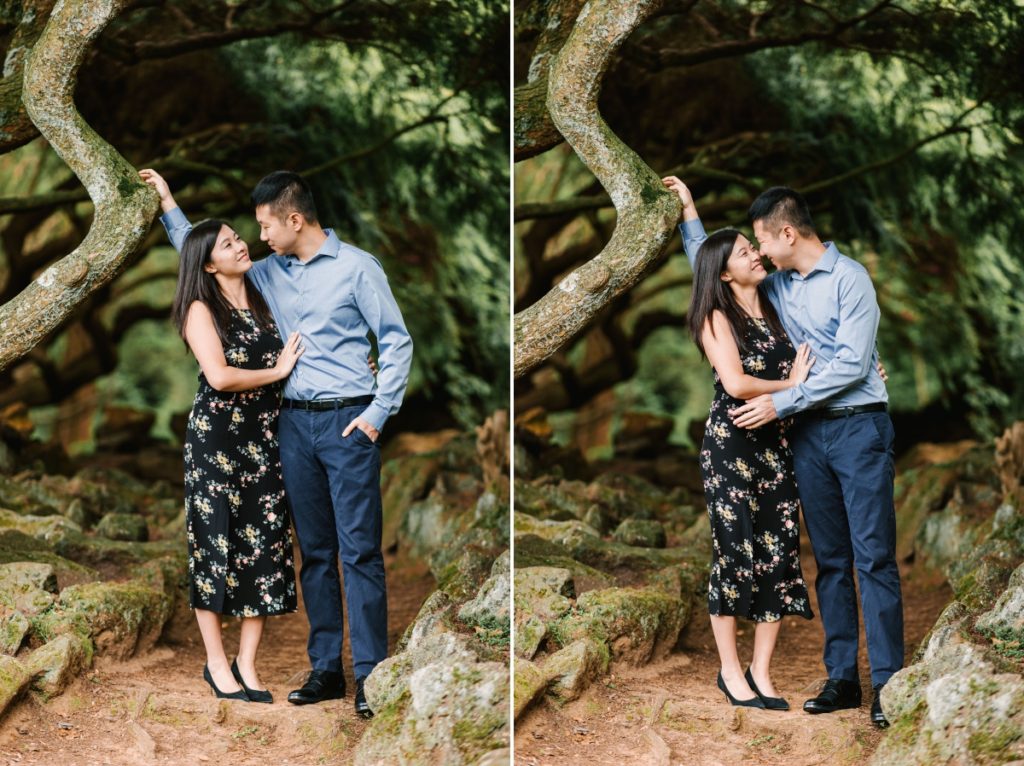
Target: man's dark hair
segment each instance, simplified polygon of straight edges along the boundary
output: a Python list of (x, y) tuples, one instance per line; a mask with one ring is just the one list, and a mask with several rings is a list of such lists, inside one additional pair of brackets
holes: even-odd
[(793, 226), (803, 237), (815, 236), (816, 232), (808, 206), (802, 195), (788, 187), (777, 186), (766, 190), (755, 199), (748, 212), (748, 217), (751, 224), (760, 220), (774, 235), (786, 224)]
[(252, 192), (251, 199), (254, 209), (267, 204), (275, 216), (283, 220), (293, 212), (298, 212), (310, 223), (318, 223), (318, 217), (312, 193), (303, 178), (296, 173), (282, 170), (270, 173), (260, 181)]

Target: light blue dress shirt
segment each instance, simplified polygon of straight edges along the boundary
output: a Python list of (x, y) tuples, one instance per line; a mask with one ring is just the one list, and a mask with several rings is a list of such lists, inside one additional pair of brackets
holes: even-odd
[[(814, 268), (804, 277), (795, 270), (777, 271), (767, 276), (764, 283), (767, 294), (794, 346), (807, 342), (816, 360), (808, 378), (801, 385), (771, 394), (778, 417), (782, 418), (810, 408), (830, 408), (861, 405), (888, 401), (886, 388), (877, 369), (876, 339), (880, 316), (874, 289), (866, 268), (839, 252), (833, 242), (825, 242), (826, 250)], [(692, 268), (700, 246), (707, 238), (702, 222), (698, 219), (679, 224), (685, 250)]]
[[(299, 400), (345, 398), (374, 394), (374, 399), (361, 416), (380, 431), (389, 417), (398, 411), (408, 382), (413, 344), (379, 261), (375, 257), (338, 239), (331, 229), (325, 229), (327, 237), (317, 254), (304, 263), (295, 255), (272, 255), (254, 263), (248, 274), (270, 307), (283, 341), (294, 331), (300, 332), (305, 350), (285, 384), (284, 397)], [(180, 208), (175, 208), (160, 217), (172, 244), (179, 252), (192, 226)], [(379, 372), (375, 380), (366, 360), (372, 348), (367, 335), (372, 331), (377, 340)]]

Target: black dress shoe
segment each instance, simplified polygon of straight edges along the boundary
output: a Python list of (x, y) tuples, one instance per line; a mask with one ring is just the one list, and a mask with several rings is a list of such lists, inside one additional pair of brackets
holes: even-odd
[(728, 700), (733, 706), (737, 706), (764, 709), (765, 705), (760, 698), (755, 692), (755, 697), (744, 700), (740, 700), (732, 696), (728, 689), (720, 672), (719, 673), (717, 679), (718, 688), (724, 693)]
[(748, 668), (745, 674), (745, 678), (757, 697), (762, 701), (766, 709), (784, 711), (790, 709), (789, 703), (783, 698), (779, 697), (769, 697), (762, 694), (757, 687), (752, 676), (750, 669)]
[(859, 682), (840, 679), (828, 679), (817, 697), (807, 700), (803, 706), (804, 711), (812, 714), (829, 713), (844, 709), (858, 708), (863, 700)]
[(221, 691), (216, 685), (207, 665), (204, 665), (204, 678), (213, 690), (217, 698), (241, 700), (247, 702), (251, 700), (246, 693), (244, 687), (236, 692), (226, 693)]
[(887, 728), (889, 723), (882, 709), (880, 701), (880, 694), (885, 684), (880, 684), (874, 687), (874, 699), (871, 708), (871, 722), (879, 728)]
[(237, 659), (232, 661), (231, 670), (236, 680), (241, 686), (250, 701), (262, 703), (273, 703), (273, 698), (269, 690), (258, 690), (249, 688), (244, 681), (237, 666)]
[(322, 701), (342, 698), (345, 694), (345, 680), (342, 671), (312, 670), (302, 688), (289, 692), (288, 701), (297, 705), (318, 703)]
[(373, 717), (373, 712), (370, 708), (365, 698), (364, 687), (365, 677), (360, 677), (356, 679), (356, 688), (354, 705), (356, 713), (360, 716), (368, 719)]

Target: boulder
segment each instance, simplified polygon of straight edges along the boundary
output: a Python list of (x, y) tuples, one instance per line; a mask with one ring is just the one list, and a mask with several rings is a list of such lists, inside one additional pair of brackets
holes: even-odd
[(102, 517), (95, 529), (97, 534), (109, 540), (142, 542), (149, 541), (149, 530), (145, 519), (137, 514), (127, 513), (108, 513)]
[(24, 662), (33, 679), (31, 688), (41, 693), (46, 700), (61, 694), (76, 676), (92, 665), (93, 647), (91, 641), (77, 634), (69, 633), (58, 636), (46, 644), (32, 652)]
[(526, 659), (517, 659), (514, 665), (513, 708), (516, 721), (523, 711), (536, 699), (543, 693), (551, 679), (540, 666)]
[(988, 635), (992, 635), (1003, 641), (1017, 641), (1019, 649), (1024, 650), (1024, 563), (1014, 571), (1009, 580), (1007, 589), (1001, 594), (992, 609), (979, 617), (975, 624), (976, 629)]
[(465, 603), (458, 612), (459, 618), (470, 625), (476, 626), (479, 630), (495, 632), (507, 642), (509, 633), (510, 603), (510, 580), (509, 551), (506, 550), (496, 558), (492, 567), (490, 577), (484, 582), (475, 598)]
[(612, 536), (614, 540), (629, 546), (651, 548), (664, 548), (666, 544), (666, 533), (662, 524), (656, 520), (625, 519), (616, 529)]
[(164, 592), (155, 590), (141, 579), (122, 583), (96, 582), (70, 586), (61, 592), (59, 606), (42, 617), (50, 617), (45, 621), (37, 621), (33, 626), (44, 640), (50, 640), (50, 634), (77, 633), (92, 640), (97, 653), (123, 660), (150, 647), (155, 643), (171, 613), (172, 601)]
[(564, 569), (571, 573), (575, 592), (578, 594), (591, 590), (610, 586), (616, 583), (614, 577), (576, 560), (572, 557), (566, 547), (532, 534), (521, 534), (517, 531), (515, 542), (514, 567), (521, 568), (543, 566)]
[(27, 617), (20, 612), (4, 606), (0, 606), (0, 654), (12, 656), (17, 653), (30, 630), (31, 625)]
[(587, 687), (599, 676), (606, 672), (609, 664), (609, 653), (606, 644), (582, 637), (549, 656), (542, 662), (542, 672), (548, 680), (547, 689), (561, 702), (568, 702), (578, 698)]
[(515, 652), (518, 657), (530, 659), (535, 655), (547, 633), (547, 625), (567, 613), (572, 607), (571, 598), (575, 597), (572, 574), (568, 569), (553, 567), (525, 567), (514, 570), (515, 606)]
[(408, 509), (413, 503), (424, 499), (435, 481), (441, 461), (440, 455), (434, 454), (412, 454), (390, 460), (383, 464), (381, 474), (383, 518), (382, 548), (386, 550), (395, 547), (398, 542), (399, 532)]
[(549, 632), (558, 644), (563, 647), (580, 639), (589, 638), (607, 646), (613, 659), (635, 665), (643, 664), (669, 651), (675, 644), (689, 614), (690, 608), (689, 602), (655, 587), (639, 588), (611, 588), (584, 593), (578, 599), (572, 612), (549, 626)]
[(22, 663), (13, 657), (0, 654), (0, 715), (18, 698), (28, 685), (31, 679), (30, 673)]
[[(454, 765), (474, 764), (488, 752), (508, 746), (508, 665), (500, 662), (477, 662), (471, 653), (457, 651), (441, 654), (409, 673), (402, 683), (392, 686), (391, 692), (401, 689), (398, 694), (380, 695), (383, 685), (378, 678), (371, 693), (371, 682), (387, 661), (378, 666), (367, 679), (367, 698), (375, 715), (356, 748), (355, 766), (394, 764), (411, 766), (422, 763), (423, 753), (430, 753), (434, 762)], [(394, 675), (386, 669), (380, 675)]]

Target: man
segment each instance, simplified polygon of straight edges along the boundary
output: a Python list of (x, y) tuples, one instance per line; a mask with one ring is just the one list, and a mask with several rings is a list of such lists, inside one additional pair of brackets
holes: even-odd
[[(363, 717), (373, 716), (362, 689), (365, 678), (387, 655), (387, 617), (385, 575), (381, 550), (382, 517), (378, 439), (388, 417), (398, 412), (408, 379), (413, 345), (380, 263), (373, 256), (339, 240), (332, 230), (321, 228), (310, 189), (299, 174), (278, 170), (261, 180), (251, 195), (262, 238), (276, 254), (253, 264), (249, 274), (267, 302), (283, 339), (298, 331), (306, 348), (285, 386), (278, 429), (284, 484), (302, 555), (300, 579), (310, 630), (307, 649), (312, 669), (305, 684), (287, 696), (296, 705), (344, 697), (346, 688), (341, 659), (344, 628), (338, 566), (339, 551), (342, 562), (354, 675), (356, 680), (355, 709)], [(192, 226), (171, 198), (161, 219), (174, 246), (179, 250)], [(379, 372), (376, 380), (366, 361), (370, 350), (369, 331), (377, 338)]]
[[(879, 702), (881, 687), (904, 664), (902, 596), (895, 554), (893, 427), (887, 411), (887, 393), (877, 365), (876, 337), (880, 314), (870, 278), (863, 267), (817, 237), (806, 201), (794, 190), (778, 186), (761, 193), (748, 212), (760, 250), (779, 270), (767, 277), (763, 285), (794, 346), (807, 342), (817, 360), (810, 376), (799, 386), (751, 399), (730, 414), (738, 427), (757, 428), (779, 418), (796, 415), (789, 439), (805, 521), (818, 568), (816, 587), (825, 635), (824, 661), (829, 678), (820, 694), (803, 705), (808, 713), (824, 713), (861, 706), (861, 692), (858, 676), (858, 614), (853, 572), (856, 568), (860, 587), (874, 697), (870, 719), (881, 728), (888, 725)], [(685, 208), (680, 230), (691, 266), (706, 236), (687, 188), (672, 176), (663, 182), (679, 194)]]

